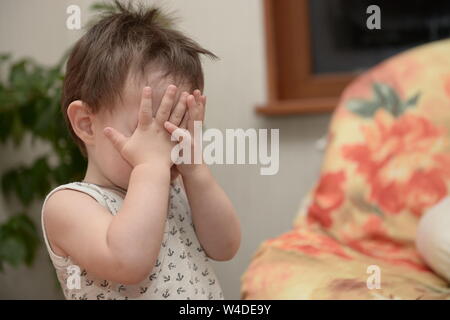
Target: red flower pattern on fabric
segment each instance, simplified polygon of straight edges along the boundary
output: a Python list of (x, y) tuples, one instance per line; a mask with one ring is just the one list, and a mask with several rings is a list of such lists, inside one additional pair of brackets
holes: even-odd
[(332, 223), (331, 213), (342, 205), (345, 199), (345, 196), (342, 184), (345, 180), (345, 174), (343, 170), (338, 172), (330, 173), (326, 173), (322, 175), (314, 193), (313, 201), (308, 210), (308, 219), (310, 223), (318, 222), (325, 228), (331, 227)]
[(449, 177), (450, 158), (436, 151), (443, 138), (444, 131), (434, 126), (429, 120), (424, 117), (407, 113), (396, 119), (382, 109), (375, 114), (374, 124), (362, 127), (364, 142), (357, 144), (342, 146), (343, 156), (357, 164), (357, 170), (366, 177), (371, 189), (370, 197), (384, 212), (396, 214), (406, 209), (419, 217), (424, 209), (436, 203), (447, 194), (445, 179)]

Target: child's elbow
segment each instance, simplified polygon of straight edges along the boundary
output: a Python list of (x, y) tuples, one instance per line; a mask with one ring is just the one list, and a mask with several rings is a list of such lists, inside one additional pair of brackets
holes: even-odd
[(124, 285), (134, 285), (138, 284), (144, 280), (148, 275), (140, 271), (136, 273), (136, 270), (129, 268), (123, 268), (119, 269), (115, 267), (113, 270), (106, 272), (92, 272), (92, 274), (99, 278), (107, 280), (116, 283)]
[(235, 255), (235, 253), (221, 253), (221, 254), (214, 257), (211, 257), (213, 260), (223, 262), (228, 261), (233, 259)]
[(237, 239), (232, 242), (228, 244), (225, 248), (213, 255), (209, 255), (211, 259), (215, 260), (216, 261), (222, 261), (220, 262), (228, 261), (234, 258), (238, 251), (240, 245), (240, 241), (241, 240)]
[(154, 263), (149, 262), (154, 260), (150, 259), (137, 259), (139, 260), (128, 261), (121, 263), (115, 268), (118, 272), (116, 275), (115, 281), (121, 284), (128, 285), (135, 285), (140, 283), (148, 277), (152, 270)]
[(129, 268), (127, 269), (122, 269), (122, 272), (116, 276), (115, 282), (117, 282), (124, 285), (136, 285), (140, 283), (145, 280), (148, 276), (150, 272), (150, 271), (147, 270), (142, 268)]

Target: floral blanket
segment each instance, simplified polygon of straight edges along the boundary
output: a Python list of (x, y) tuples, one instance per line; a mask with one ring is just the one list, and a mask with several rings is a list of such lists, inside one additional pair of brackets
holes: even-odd
[(242, 279), (241, 294), (243, 299), (450, 299), (450, 285), (427, 267), (415, 249), (415, 234), (418, 221), (426, 209), (434, 205), (450, 192), (450, 39), (418, 47), (395, 56), (376, 66), (360, 76), (344, 91), (329, 128), (328, 141), (319, 181), (307, 196), (291, 231), (261, 243)]

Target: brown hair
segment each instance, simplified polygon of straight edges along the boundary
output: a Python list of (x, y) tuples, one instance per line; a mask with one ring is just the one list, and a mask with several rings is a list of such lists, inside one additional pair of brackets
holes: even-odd
[(191, 85), (192, 90), (197, 89), (203, 90), (204, 78), (200, 58), (200, 53), (214, 59), (217, 58), (213, 53), (203, 48), (180, 32), (171, 28), (171, 18), (155, 7), (145, 8), (141, 5), (132, 8), (131, 1), (126, 5), (116, 0), (113, 5), (114, 10), (107, 13), (88, 29), (86, 33), (77, 41), (70, 54), (67, 63), (62, 95), (61, 108), (66, 124), (72, 137), (83, 155), (87, 158), (87, 151), (83, 142), (75, 133), (67, 116), (67, 109), (71, 102), (80, 100), (87, 104), (95, 114), (104, 107), (111, 111), (118, 97), (120, 97), (128, 74), (133, 66), (144, 75), (147, 65), (156, 64), (165, 71), (164, 76), (171, 76), (185, 80)]

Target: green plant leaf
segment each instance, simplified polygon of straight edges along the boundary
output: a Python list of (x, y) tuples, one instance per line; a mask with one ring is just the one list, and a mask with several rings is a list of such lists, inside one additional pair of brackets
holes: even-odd
[(20, 115), (16, 112), (13, 116), (12, 123), (12, 129), (11, 133), (13, 142), (15, 147), (18, 147), (20, 143), (21, 143), (25, 132), (20, 119)]
[(27, 85), (27, 75), (26, 66), (27, 60), (23, 59), (18, 62), (14, 63), (11, 68), (10, 73), (9, 81), (11, 85), (12, 86), (16, 88), (25, 88)]
[(13, 266), (17, 266), (21, 263), (25, 261), (26, 257), (26, 247), (22, 240), (19, 237), (11, 236), (2, 240), (0, 247), (0, 259), (7, 262)]
[(0, 63), (3, 63), (9, 60), (10, 60), (11, 56), (11, 54), (9, 53), (1, 53), (0, 56)]
[(92, 4), (91, 5), (89, 8), (91, 11), (112, 12), (115, 12), (116, 10), (114, 5), (110, 3), (102, 2), (96, 2)]
[(7, 220), (4, 224), (0, 225), (0, 262), (3, 263), (5, 262), (15, 267), (22, 263), (30, 265), (35, 256), (37, 247), (39, 246), (39, 239), (33, 222), (23, 213), (18, 213)]

